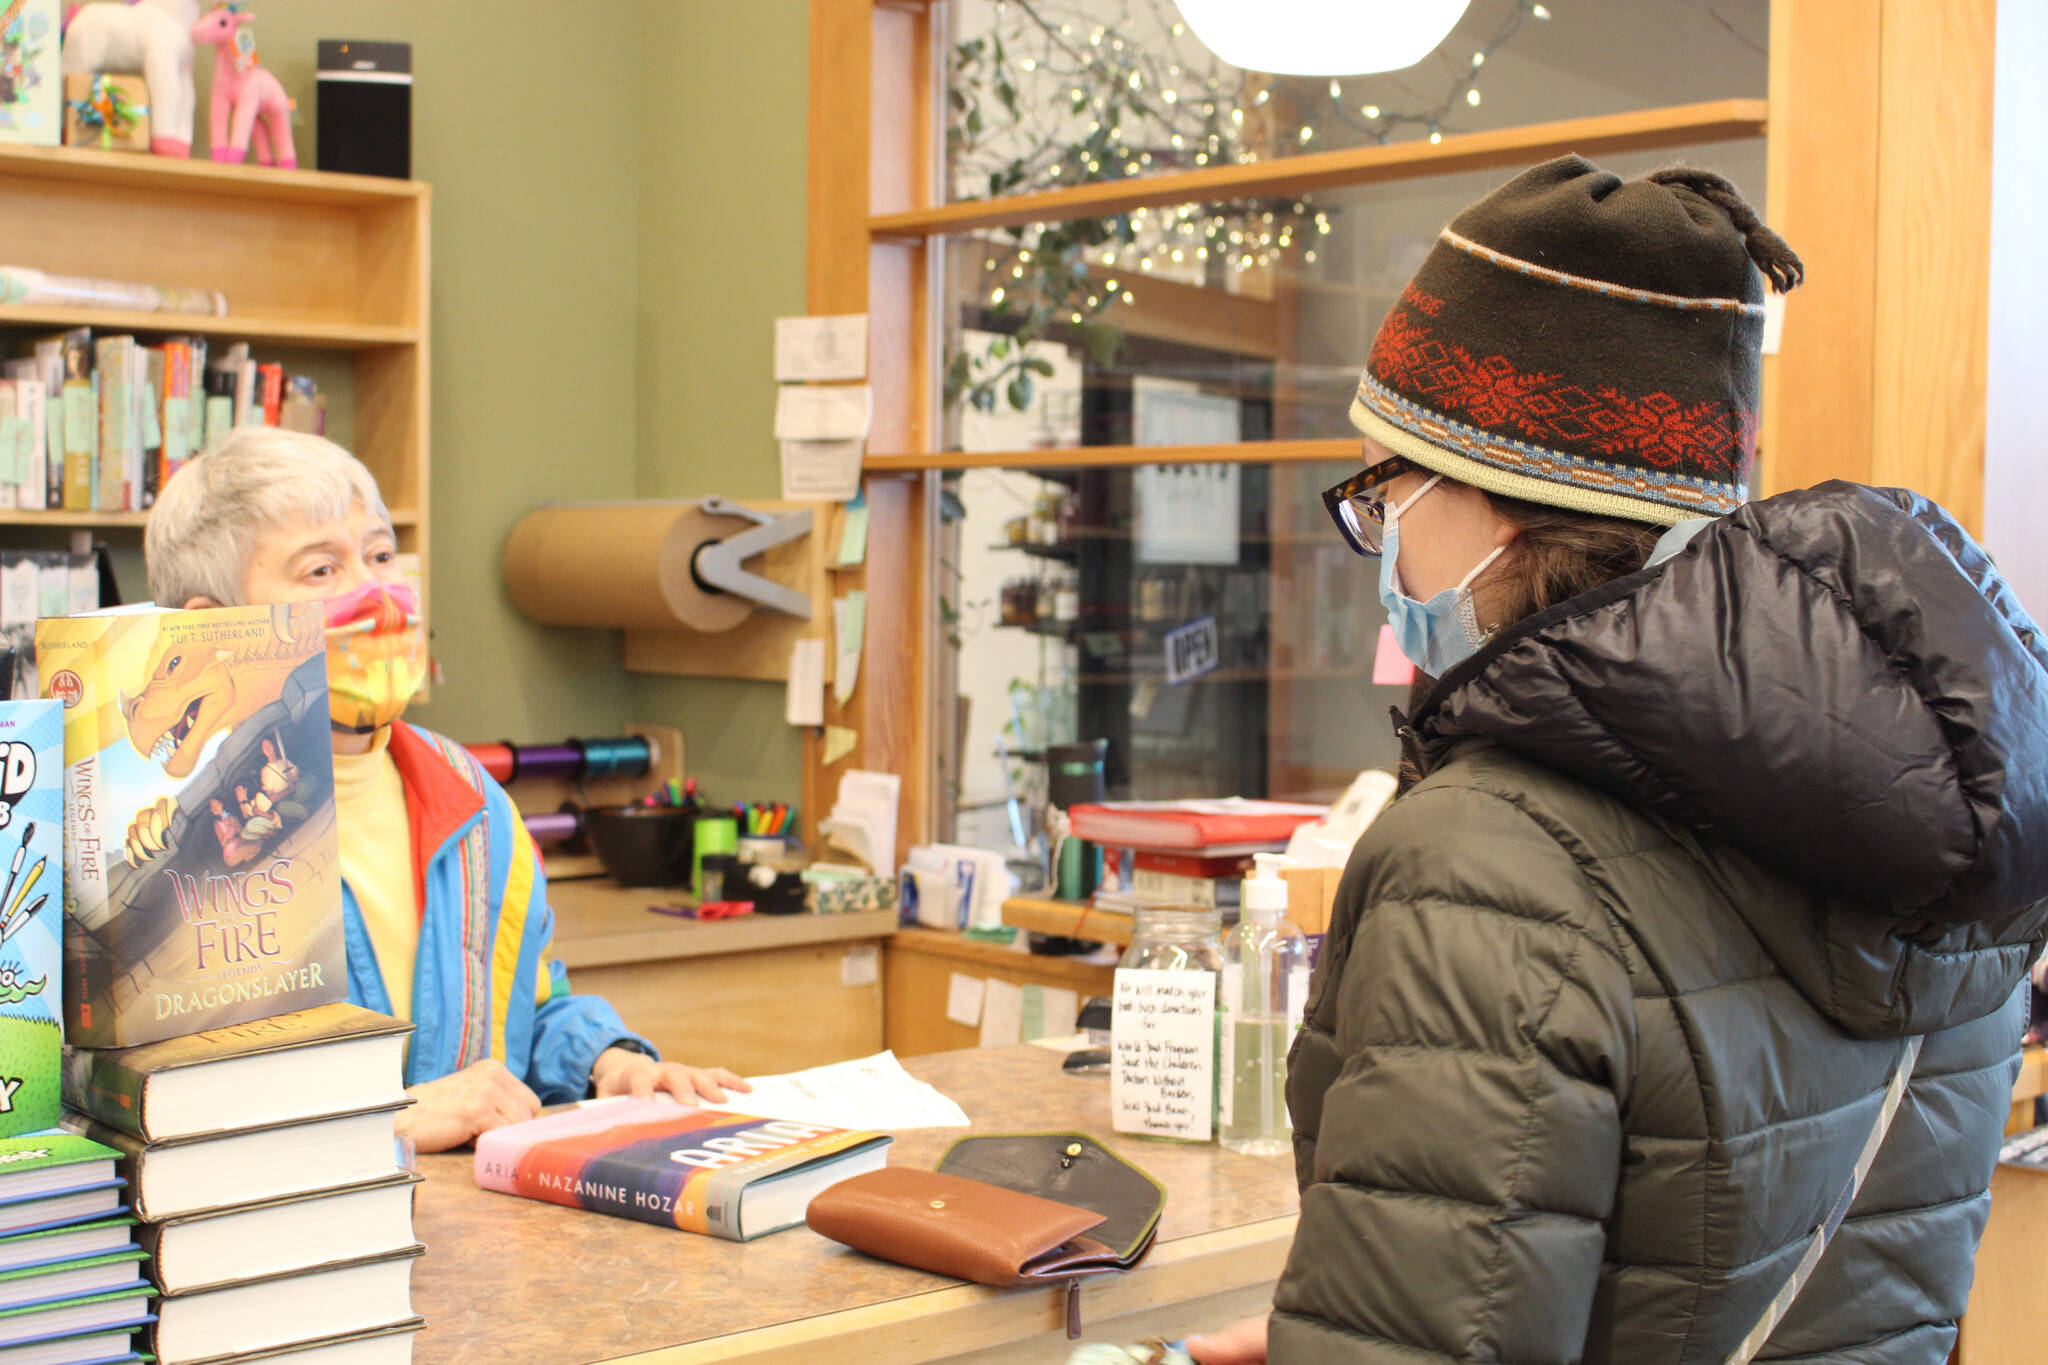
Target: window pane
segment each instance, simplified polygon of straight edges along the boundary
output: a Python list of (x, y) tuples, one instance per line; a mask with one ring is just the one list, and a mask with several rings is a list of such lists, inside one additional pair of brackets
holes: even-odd
[(1356, 472), (1357, 464), (1213, 464), (1048, 472), (983, 468), (948, 475), (940, 615), (954, 693), (940, 704), (956, 731), (942, 751), (958, 814), (950, 838), (1015, 852), (1042, 828), (1047, 744), (1108, 740), (1107, 784), (1113, 800), (1226, 794), (1330, 799), (1364, 767), (1392, 765), (1397, 752), (1386, 708), (1406, 701), (1406, 687), (1373, 685), (1374, 652), (1385, 617), (1377, 599), (1377, 564), (1355, 555), (1339, 539), (1321, 503), (1320, 490)]
[[(1115, 218), (993, 229), (945, 239), (942, 449), (973, 452), (1104, 445), (1191, 444), (1346, 437), (1353, 433), (1346, 415), (1358, 374), (1381, 320), (1449, 218), (1512, 175), (1506, 170), (1445, 175), (1277, 200), (1140, 210)], [(1601, 163), (1626, 178), (1681, 160), (1727, 174), (1762, 212), (1765, 144), (1751, 140), (1603, 158)]]
[(1184, 27), (1171, 0), (953, 0), (948, 66), (946, 193), (950, 199), (977, 199), (1323, 151), (1715, 99), (1765, 96), (1768, 0), (1544, 0), (1475, 0), (1437, 52), (1407, 70), (1341, 79), (1267, 76), (1221, 63)]

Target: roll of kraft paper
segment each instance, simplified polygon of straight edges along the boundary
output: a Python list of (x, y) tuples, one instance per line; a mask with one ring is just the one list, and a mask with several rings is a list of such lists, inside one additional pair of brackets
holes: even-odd
[(755, 524), (742, 517), (707, 515), (697, 504), (668, 502), (541, 506), (518, 522), (506, 544), (502, 567), (509, 596), (526, 615), (542, 624), (658, 631), (682, 627), (706, 633), (732, 630), (748, 618), (752, 605), (747, 599), (704, 589), (693, 578), (693, 559), (700, 546), (753, 529)]

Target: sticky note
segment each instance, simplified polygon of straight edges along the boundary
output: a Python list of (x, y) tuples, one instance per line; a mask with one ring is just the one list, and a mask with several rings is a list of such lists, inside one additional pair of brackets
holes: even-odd
[(984, 979), (952, 972), (949, 976), (946, 1015), (948, 1019), (967, 1027), (976, 1027), (981, 1023), (984, 1001)]
[(857, 732), (848, 728), (836, 726), (826, 726), (824, 735), (823, 762), (828, 766), (839, 761), (852, 752), (858, 741)]
[(980, 1025), (979, 1045), (984, 1047), (1012, 1045), (1023, 1041), (1023, 988), (991, 977), (986, 982)]
[(843, 987), (857, 987), (877, 984), (879, 980), (879, 948), (873, 944), (864, 944), (848, 949), (842, 958), (841, 969), (841, 979)]
[(853, 567), (864, 563), (870, 516), (869, 509), (863, 494), (854, 498), (847, 506), (837, 561), (838, 567)]
[(794, 726), (815, 726), (824, 724), (823, 702), (824, 686), (824, 641), (817, 639), (800, 639), (792, 645), (787, 685), (786, 722)]
[(866, 594), (865, 590), (855, 589), (835, 600), (836, 650), (833, 685), (835, 698), (842, 706), (849, 700), (857, 683), (864, 636)]
[(1397, 641), (1392, 624), (1382, 624), (1378, 638), (1371, 678), (1373, 685), (1409, 686), (1414, 682), (1416, 668), (1404, 655)]

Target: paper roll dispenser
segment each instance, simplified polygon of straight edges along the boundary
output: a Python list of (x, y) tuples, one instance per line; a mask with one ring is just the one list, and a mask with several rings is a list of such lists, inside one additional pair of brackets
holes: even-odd
[(801, 561), (770, 553), (806, 540), (814, 527), (812, 508), (763, 511), (721, 497), (683, 502), (634, 502), (545, 505), (523, 517), (507, 540), (503, 563), (506, 586), (515, 604), (532, 619), (550, 625), (648, 631), (715, 633), (733, 630), (760, 608), (781, 617), (809, 623), (816, 611), (813, 594), (784, 580), (790, 577), (807, 584)]

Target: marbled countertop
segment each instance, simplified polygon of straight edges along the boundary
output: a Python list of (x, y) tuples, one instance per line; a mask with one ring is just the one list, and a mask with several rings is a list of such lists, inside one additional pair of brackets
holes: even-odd
[[(471, 1152), (425, 1156), (414, 1230), (429, 1252), (415, 1267), (414, 1308), (428, 1320), (414, 1356), (418, 1365), (579, 1365), (949, 1288), (958, 1282), (862, 1256), (799, 1227), (747, 1243), (730, 1242), (477, 1190), (471, 1178)], [(1056, 1053), (1027, 1045), (909, 1058), (905, 1068), (950, 1095), (973, 1118), (975, 1131), (1074, 1130), (1092, 1133), (1156, 1177), (1170, 1191), (1159, 1234), (1160, 1243), (1294, 1214), (1298, 1206), (1290, 1158), (1244, 1158), (1211, 1145), (1162, 1144), (1112, 1133), (1106, 1076), (1067, 1077)], [(891, 1164), (930, 1168), (964, 1129), (928, 1129), (903, 1132), (890, 1150)]]

